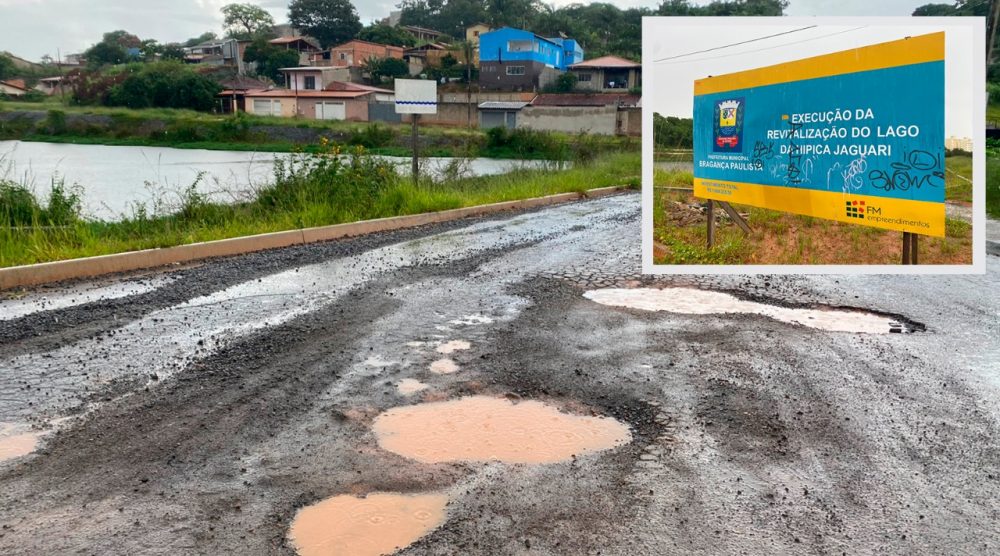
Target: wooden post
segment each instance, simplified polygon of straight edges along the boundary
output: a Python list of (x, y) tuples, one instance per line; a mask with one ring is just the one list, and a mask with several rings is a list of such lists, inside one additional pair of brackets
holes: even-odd
[(418, 122), (419, 114), (411, 114), (412, 126), (412, 163), (411, 167), (414, 185), (418, 185), (419, 175), (418, 135)]
[(707, 208), (707, 215), (708, 219), (707, 224), (707, 245), (710, 250), (713, 246), (714, 242), (715, 229), (714, 206), (714, 201), (709, 198)]
[(911, 246), (911, 254), (910, 258), (911, 260), (911, 264), (915, 265), (919, 264), (918, 261), (918, 239), (919, 235), (915, 233), (911, 233), (910, 248)]
[(902, 264), (907, 265), (911, 264), (911, 236), (910, 232), (903, 232), (902, 241)]

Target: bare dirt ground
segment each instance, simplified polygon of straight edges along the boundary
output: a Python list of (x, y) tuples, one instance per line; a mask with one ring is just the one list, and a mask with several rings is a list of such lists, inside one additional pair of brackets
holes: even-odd
[[(168, 273), (119, 280), (132, 290), (103, 282), (34, 290), (0, 301), (0, 422), (41, 433), (34, 453), (0, 462), (0, 554), (295, 554), (286, 534), (298, 509), (330, 497), (380, 492), (448, 494), (446, 521), (400, 554), (996, 554), (1000, 549), (1000, 261), (991, 256), (982, 276), (642, 277), (639, 273), (639, 201), (636, 193), (533, 211), (213, 261)], [(613, 417), (631, 429), (628, 444), (547, 464), (422, 462), (382, 449), (372, 429), (378, 415), (394, 407), (473, 396), (542, 401), (572, 414)], [(924, 330), (900, 335), (829, 332), (752, 314), (676, 314), (600, 305), (582, 296), (590, 288), (637, 287), (700, 287), (783, 307), (849, 307), (892, 316)], [(430, 370), (442, 344), (464, 340), (469, 347), (448, 353), (458, 369), (445, 374)], [(428, 385), (418, 392), (403, 393), (396, 386), (406, 378)]]

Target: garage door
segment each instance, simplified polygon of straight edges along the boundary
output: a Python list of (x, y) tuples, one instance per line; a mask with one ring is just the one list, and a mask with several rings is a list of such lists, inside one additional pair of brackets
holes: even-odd
[(321, 102), (316, 105), (316, 119), (335, 120), (346, 120), (346, 106), (344, 102)]
[(260, 115), (268, 115), (281, 116), (281, 102), (276, 100), (266, 99), (255, 99), (253, 102), (253, 113)]

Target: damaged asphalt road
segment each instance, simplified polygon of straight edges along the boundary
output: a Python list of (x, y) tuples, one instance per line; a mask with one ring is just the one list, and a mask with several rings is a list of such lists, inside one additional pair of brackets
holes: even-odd
[[(1000, 258), (988, 257), (986, 276), (643, 277), (639, 273), (639, 200), (635, 193), (543, 209), (212, 261), (167, 273), (31, 291), (22, 298), (0, 301), (0, 429), (39, 434), (33, 453), (0, 461), (0, 554), (295, 554), (287, 533), (297, 510), (336, 495), (447, 493), (445, 523), (401, 550), (400, 554), (991, 554), (1000, 551), (1000, 273)], [(627, 444), (556, 463), (526, 464), (459, 462), (425, 463), (382, 449), (372, 423), (388, 409), (469, 396), (540, 401), (573, 414), (612, 417), (631, 428)], [(684, 314), (599, 305), (582, 295), (592, 289), (675, 286), (709, 289), (784, 307), (846, 307), (902, 317), (916, 332), (901, 335), (830, 332), (751, 314)], [(406, 378), (427, 388), (404, 392), (396, 386)], [(442, 357), (454, 362), (445, 373), (430, 370)]]

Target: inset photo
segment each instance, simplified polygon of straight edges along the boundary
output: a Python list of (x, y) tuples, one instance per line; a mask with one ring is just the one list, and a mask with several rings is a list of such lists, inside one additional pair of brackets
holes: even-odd
[(656, 18), (643, 18), (643, 69), (646, 94), (643, 100), (643, 266), (646, 273), (724, 272), (980, 273), (984, 271), (985, 175), (985, 91), (984, 26), (980, 18)]

